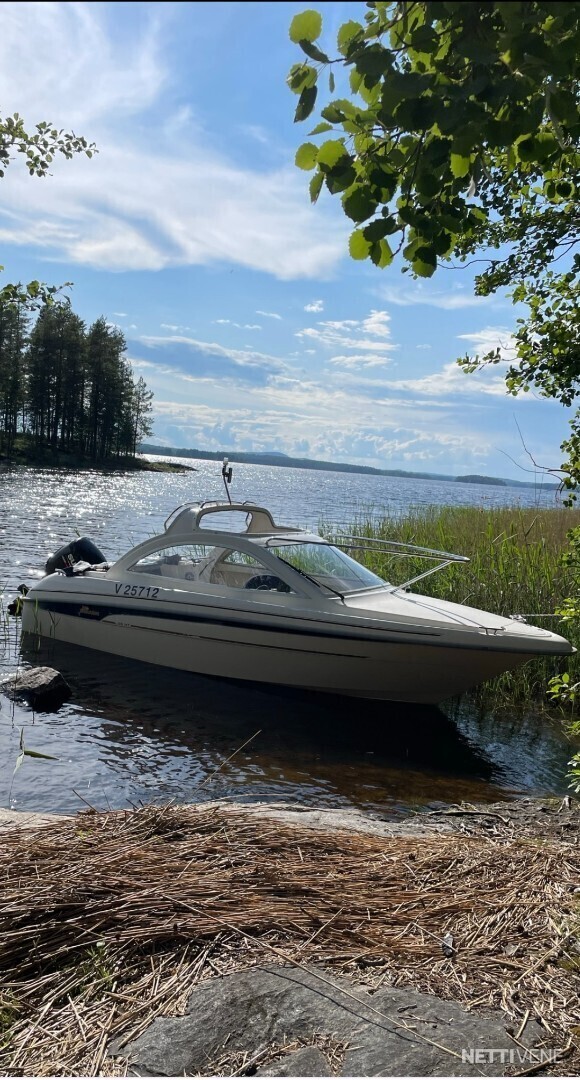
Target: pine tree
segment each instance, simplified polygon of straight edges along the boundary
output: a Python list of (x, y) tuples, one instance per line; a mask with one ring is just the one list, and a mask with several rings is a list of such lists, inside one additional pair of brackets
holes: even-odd
[(23, 405), (24, 396), (23, 355), (27, 343), (28, 325), (29, 320), (25, 310), (21, 304), (0, 304), (0, 451), (10, 453), (18, 430), (19, 418)]

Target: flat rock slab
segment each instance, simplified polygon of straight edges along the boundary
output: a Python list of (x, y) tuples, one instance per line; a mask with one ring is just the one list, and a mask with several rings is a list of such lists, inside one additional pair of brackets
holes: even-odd
[[(111, 1045), (110, 1052), (129, 1058), (129, 1074), (140, 1076), (214, 1075), (214, 1066), (227, 1055), (246, 1054), (246, 1061), (256, 1057), (260, 1075), (324, 1075), (321, 1049), (311, 1046), (296, 1050), (296, 1040), (305, 1043), (325, 1035), (347, 1044), (339, 1076), (463, 1076), (482, 1075), (499, 1076), (528, 1067), (531, 1061), (520, 1061), (522, 1042), (529, 1048), (540, 1044), (542, 1028), (534, 1021), (529, 1022), (517, 1045), (506, 1031), (507, 1017), (500, 1012), (471, 1013), (455, 1003), (409, 989), (388, 987), (371, 994), (364, 988), (311, 969), (271, 966), (239, 972), (208, 982), (193, 990), (184, 1017), (156, 1019), (140, 1037), (126, 1046)], [(496, 1050), (491, 1060), (475, 1062), (473, 1054), (479, 1050)], [(284, 1043), (293, 1045), (284, 1052)]]
[(331, 1076), (333, 1074), (329, 1066), (328, 1058), (320, 1049), (311, 1045), (301, 1047), (274, 1060), (268, 1065), (257, 1069), (255, 1075), (261, 1076), (314, 1077)]
[(56, 710), (70, 697), (71, 691), (69, 685), (59, 672), (49, 667), (39, 667), (22, 671), (3, 680), (0, 684), (0, 688), (12, 698), (23, 698), (36, 709), (48, 711)]

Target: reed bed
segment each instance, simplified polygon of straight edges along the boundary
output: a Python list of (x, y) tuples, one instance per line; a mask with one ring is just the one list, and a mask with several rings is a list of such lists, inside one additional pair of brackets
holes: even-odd
[[(454, 564), (415, 585), (413, 589), (440, 599), (450, 600), (506, 615), (524, 614), (529, 621), (573, 638), (578, 628), (553, 616), (555, 611), (574, 589), (570, 567), (563, 565), (562, 556), (566, 549), (568, 531), (580, 525), (580, 511), (564, 508), (550, 509), (431, 506), (412, 508), (402, 517), (387, 514), (381, 519), (363, 515), (346, 528), (345, 532), (373, 539), (394, 540), (469, 556), (468, 565)], [(576, 657), (534, 661), (495, 680), (490, 691), (496, 701), (512, 704), (518, 700), (527, 703), (535, 697), (545, 697), (548, 680), (566, 669), (574, 681), (580, 678), (580, 660)], [(358, 559), (384, 578), (398, 584), (425, 570), (429, 564), (417, 559), (396, 559), (380, 552), (354, 552)], [(482, 693), (489, 696), (489, 686)]]
[[(570, 1047), (566, 1068), (580, 1067), (571, 1038), (580, 1022), (578, 958), (576, 942), (580, 861), (576, 832), (570, 842), (536, 841), (498, 832), (496, 838), (437, 834), (420, 839), (305, 830), (237, 809), (204, 806), (152, 808), (104, 813), (85, 812), (49, 827), (3, 830), (0, 851), (0, 954), (4, 976), (0, 1002), (0, 1067), (10, 1075), (90, 1075), (123, 1073), (123, 1061), (106, 1056), (111, 1038), (121, 1047), (143, 1031), (156, 1015), (180, 1013), (192, 989), (203, 980), (252, 965), (286, 962), (351, 976), (371, 987), (390, 982), (455, 999), (470, 1007), (500, 1006), (519, 1030), (529, 1017), (541, 1018), (547, 1046)], [(453, 949), (443, 949), (444, 935), (452, 934)]]

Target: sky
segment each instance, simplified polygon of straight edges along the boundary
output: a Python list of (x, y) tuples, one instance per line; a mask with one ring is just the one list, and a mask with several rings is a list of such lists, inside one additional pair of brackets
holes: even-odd
[[(294, 167), (294, 154), (314, 123), (293, 124), (296, 100), (284, 83), (289, 69), (299, 56), (287, 33), (291, 18), (307, 3), (99, 2), (0, 4), (0, 105), (4, 116), (17, 110), (29, 128), (42, 119), (94, 141), (100, 153), (92, 158), (58, 159), (46, 179), (30, 178), (19, 160), (11, 165), (0, 187), (0, 281), (73, 282), (69, 294), (74, 311), (89, 323), (102, 315), (123, 330), (133, 371), (153, 390), (154, 441), (167, 446), (215, 450), (262, 451), (390, 468), (454, 474), (479, 473), (533, 481), (534, 465), (558, 467), (569, 415), (562, 406), (529, 393), (516, 399), (506, 394), (503, 380), (517, 313), (507, 296), (474, 297), (472, 269), (440, 269), (430, 281), (417, 281), (394, 265), (384, 270), (348, 258), (349, 226), (338, 200), (326, 194), (311, 208), (307, 174)], [(323, 43), (332, 51), (341, 22), (364, 16), (363, 2), (313, 4), (323, 15)], [(481, 374), (464, 374), (454, 361), (500, 345), (505, 362)]]

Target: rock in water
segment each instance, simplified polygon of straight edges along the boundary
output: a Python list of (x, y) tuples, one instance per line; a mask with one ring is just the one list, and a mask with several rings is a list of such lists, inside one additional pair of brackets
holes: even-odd
[(0, 684), (1, 689), (12, 698), (23, 698), (36, 709), (47, 711), (57, 710), (70, 696), (71, 692), (69, 685), (59, 672), (49, 667), (40, 667), (30, 669), (11, 675)]

